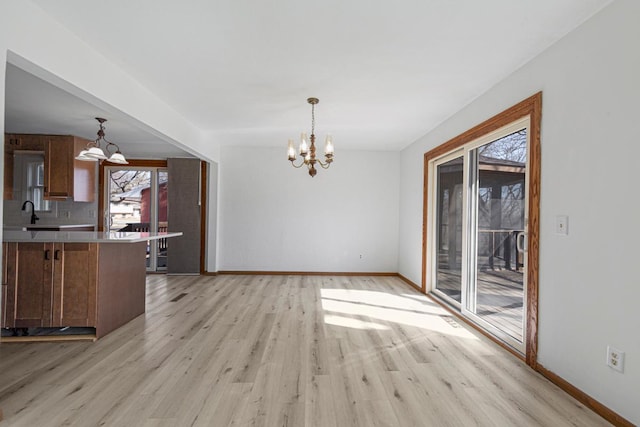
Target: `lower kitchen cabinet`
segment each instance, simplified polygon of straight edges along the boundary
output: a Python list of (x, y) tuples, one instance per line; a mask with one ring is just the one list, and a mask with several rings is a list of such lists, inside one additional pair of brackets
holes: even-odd
[(3, 270), (6, 280), (3, 284), (5, 300), (2, 326), (14, 328), (41, 327), (62, 327), (66, 326), (85, 327), (95, 327), (96, 322), (97, 292), (97, 276), (98, 254), (96, 243), (42, 243), (21, 242), (17, 243), (5, 243), (5, 265)]
[(146, 261), (148, 241), (181, 236), (181, 232), (161, 233), (114, 233), (35, 231), (4, 231), (3, 238), (2, 306), (0, 311), (1, 326), (7, 328), (34, 328), (87, 327), (95, 329), (95, 338), (99, 339), (141, 315), (145, 312), (146, 285)]
[(97, 273), (97, 243), (54, 243), (54, 251), (52, 322), (53, 327), (61, 326), (94, 327), (96, 323)]

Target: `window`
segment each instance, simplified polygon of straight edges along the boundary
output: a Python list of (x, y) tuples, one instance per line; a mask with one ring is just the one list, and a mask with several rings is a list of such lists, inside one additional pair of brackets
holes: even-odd
[(31, 200), (34, 204), (34, 210), (38, 212), (52, 212), (52, 202), (44, 199), (44, 153), (34, 152), (16, 152), (14, 160), (14, 196), (19, 200)]

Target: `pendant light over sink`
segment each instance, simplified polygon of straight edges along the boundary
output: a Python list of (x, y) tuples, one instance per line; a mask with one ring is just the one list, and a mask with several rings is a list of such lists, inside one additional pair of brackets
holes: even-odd
[[(105, 139), (105, 129), (103, 123), (107, 121), (106, 119), (97, 117), (95, 118), (99, 123), (99, 129), (96, 140), (88, 143), (86, 147), (80, 152), (76, 158), (77, 160), (88, 161), (99, 161), (106, 160), (109, 162), (117, 164), (129, 164), (122, 153), (121, 153), (118, 145)], [(101, 143), (104, 143), (104, 152), (101, 147)]]

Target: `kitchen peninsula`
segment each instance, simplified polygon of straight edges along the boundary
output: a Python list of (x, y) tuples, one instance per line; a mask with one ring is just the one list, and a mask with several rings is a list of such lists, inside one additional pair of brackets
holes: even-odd
[(1, 322), (3, 328), (59, 328), (74, 327), (95, 328), (95, 339), (100, 338), (145, 312), (145, 286), (147, 241), (182, 236), (181, 232), (150, 233), (146, 232), (37, 231), (15, 231), (5, 230), (3, 234), (3, 302)]

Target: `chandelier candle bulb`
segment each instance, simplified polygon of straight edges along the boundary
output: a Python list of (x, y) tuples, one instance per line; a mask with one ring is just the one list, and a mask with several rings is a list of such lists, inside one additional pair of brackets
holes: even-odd
[(300, 155), (304, 157), (305, 156), (307, 155), (309, 149), (307, 141), (307, 137), (306, 133), (302, 133), (301, 136), (300, 150)]
[(327, 135), (325, 143), (325, 154), (326, 156), (333, 155), (334, 151), (334, 148), (331, 135)]
[(288, 160), (293, 161), (296, 159), (295, 149), (294, 147), (294, 143), (292, 139), (289, 139), (288, 144)]

